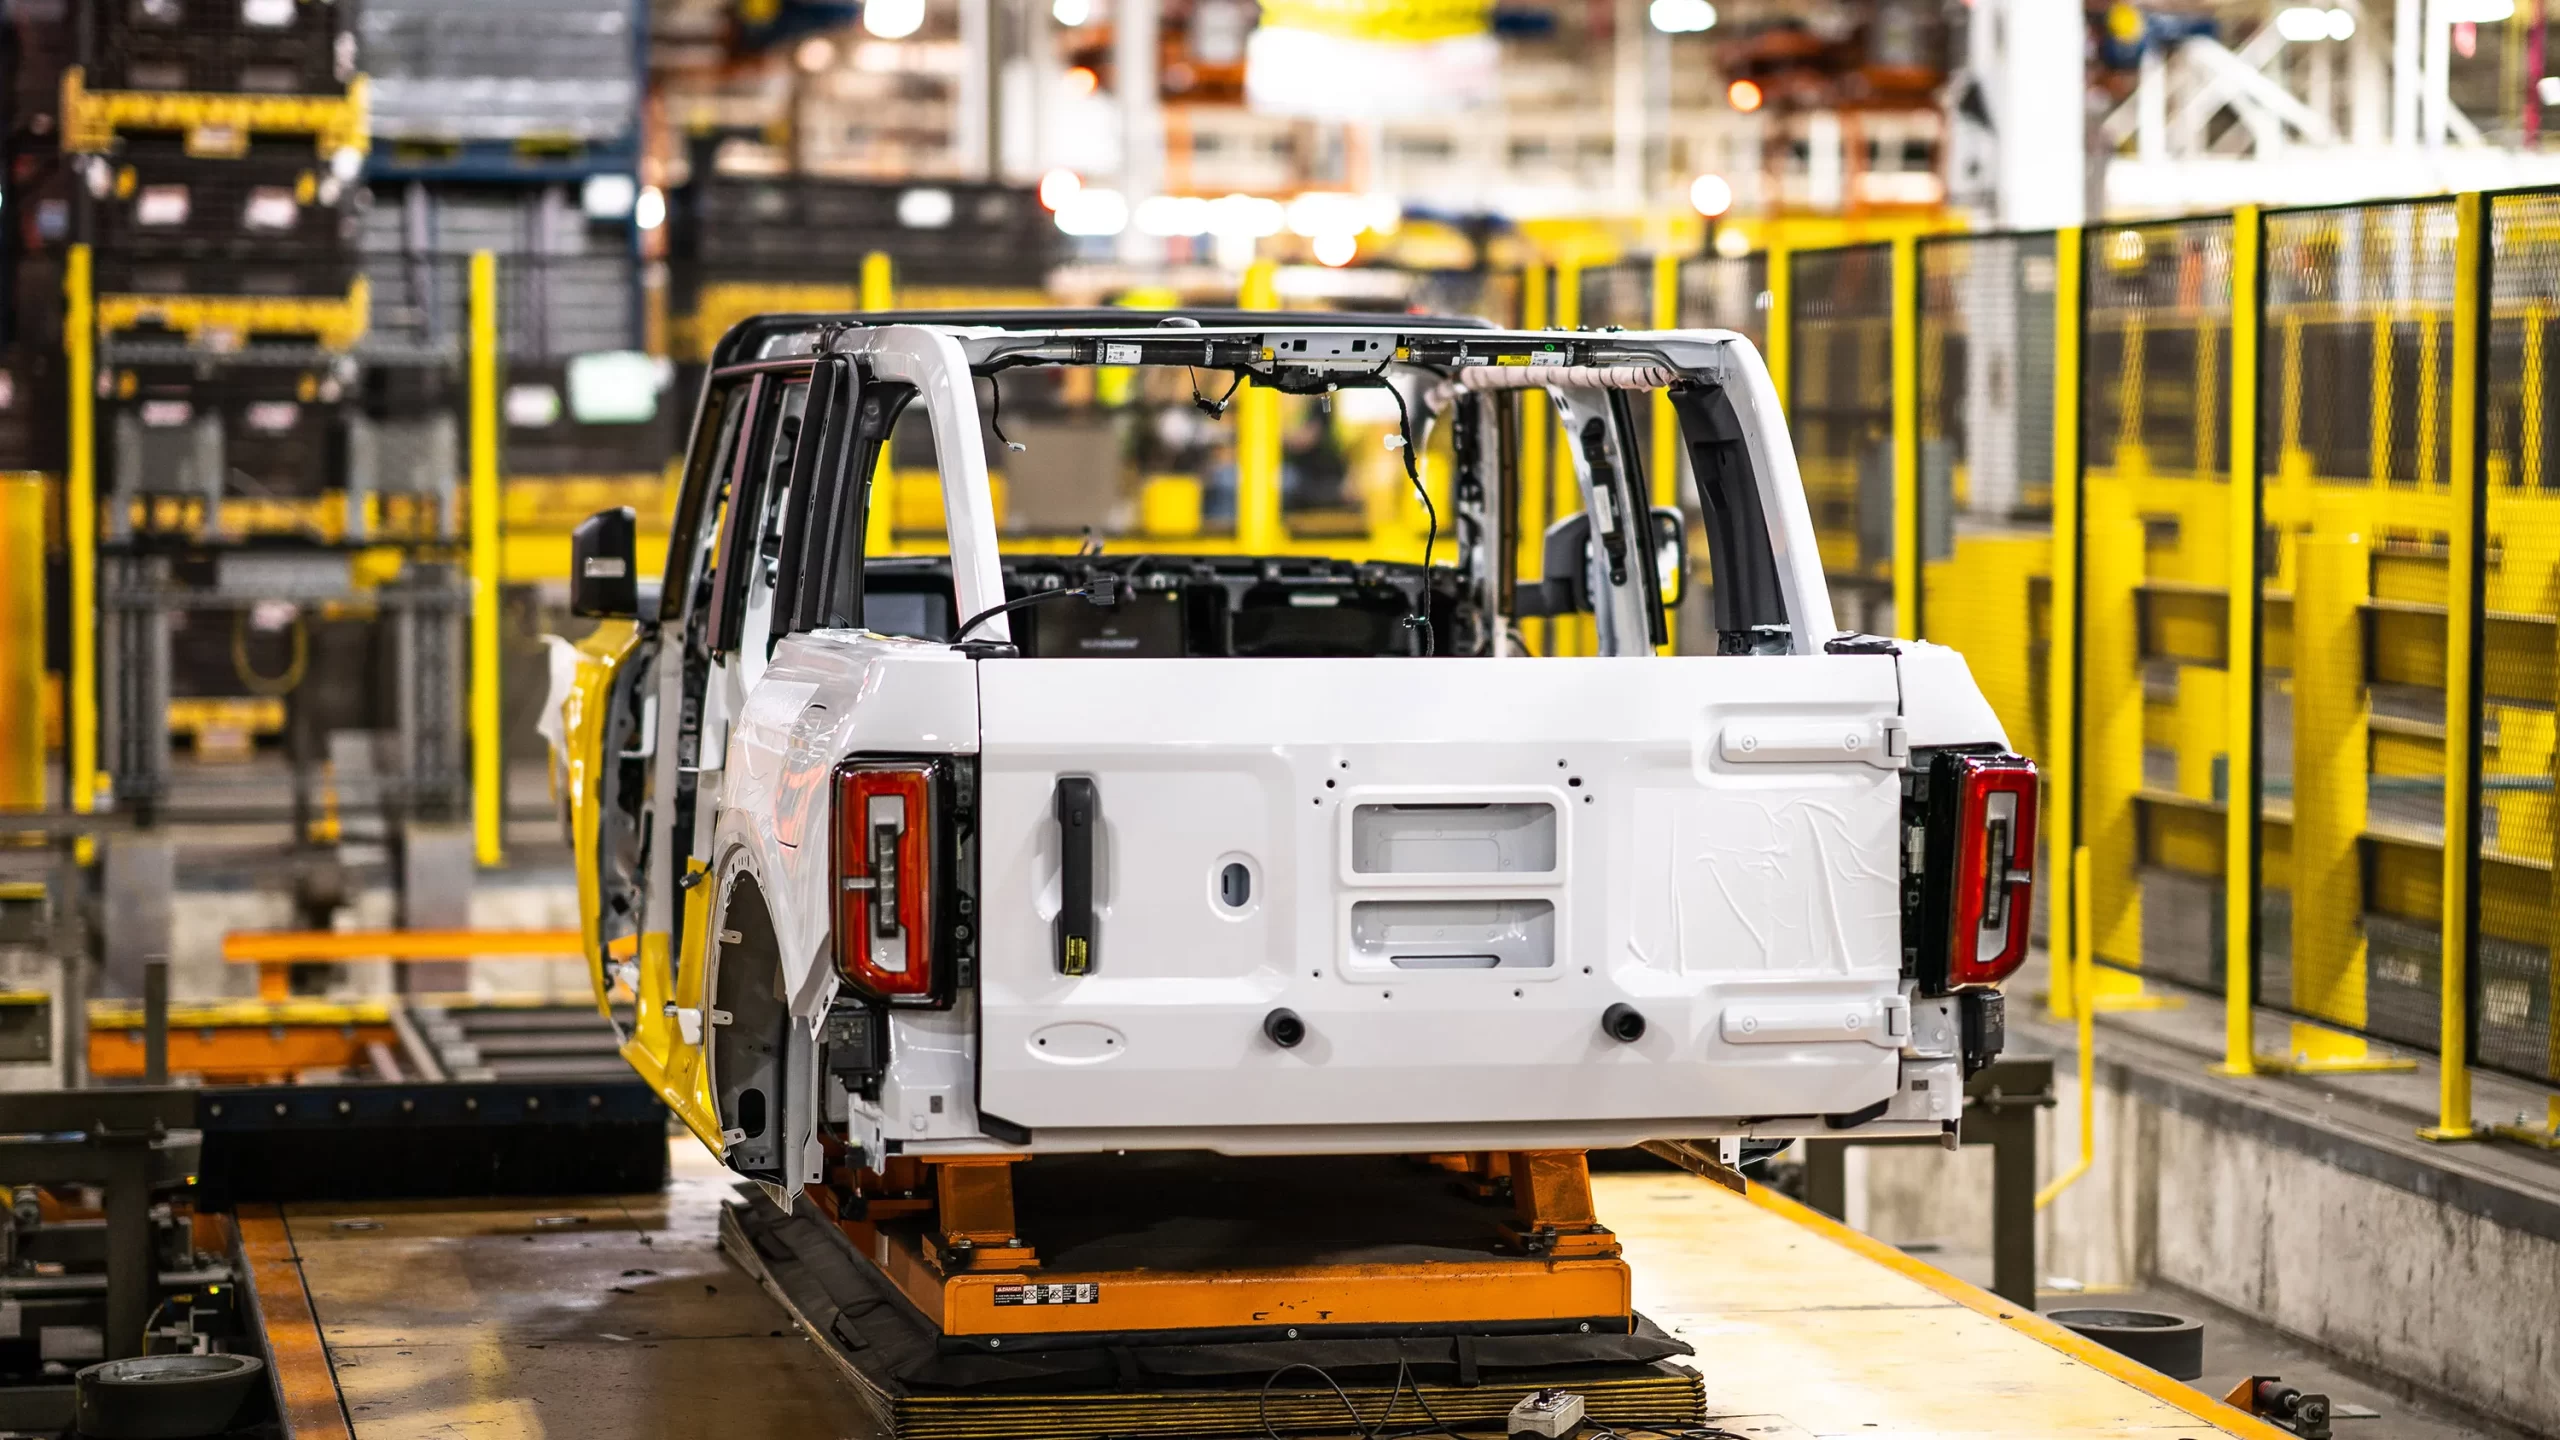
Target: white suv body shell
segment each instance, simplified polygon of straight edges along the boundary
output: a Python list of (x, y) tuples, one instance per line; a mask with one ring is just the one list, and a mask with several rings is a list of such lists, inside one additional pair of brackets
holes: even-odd
[[(767, 649), (753, 599), (737, 664), (711, 684), (698, 757), (659, 745), (660, 794), (672, 794), (675, 766), (700, 765), (703, 854), (719, 896), (750, 880), (767, 897), (792, 1021), (816, 1037), (841, 986), (832, 955), (831, 774), (856, 754), (976, 757), (981, 923), (975, 980), (948, 1009), (890, 1008), (887, 1069), (874, 1100), (848, 1094), (819, 1072), (785, 1114), (840, 1123), (867, 1155), (1198, 1148), (1228, 1153), (1577, 1149), (1681, 1138), (1830, 1134), (1831, 1118), (1871, 1111), (1858, 1134), (1943, 1135), (1962, 1105), (1955, 1002), (1914, 997), (1901, 972), (1901, 774), (1915, 750), (2007, 741), (1958, 654), (1903, 641), (1894, 653), (1826, 653), (1836, 630), (1794, 457), (1762, 359), (1729, 331), (1624, 336), (1724, 385), (1744, 428), (1795, 637), (1791, 655), (1328, 659), (974, 659), (943, 644), (840, 629), (787, 635)], [(976, 400), (967, 368), (993, 332), (891, 324), (836, 338), (878, 377), (912, 383), (937, 436), (957, 614), (971, 615), (1005, 598), (985, 455)], [(1432, 870), (1455, 852), (1424, 834), (1409, 850), (1423, 866), (1354, 863), (1363, 834), (1393, 833), (1401, 805), (1521, 807), (1459, 814), (1549, 817), (1553, 854), (1531, 844), (1527, 868)], [(1098, 797), (1095, 971), (1068, 977), (1053, 962), (1061, 867), (1051, 794), (1066, 775), (1092, 778)], [(1545, 914), (1545, 944), (1481, 969), (1399, 965), (1394, 917)], [(1264, 1038), (1263, 1017), (1283, 1006), (1303, 1018), (1308, 1039), (1287, 1050)], [(1599, 1024), (1614, 1003), (1644, 1014), (1643, 1038), (1622, 1044)], [(820, 1152), (805, 1122), (784, 1137), (814, 1181)], [(1239, 863), (1251, 876), (1247, 904), (1226, 904), (1220, 876)], [(672, 713), (675, 665), (659, 665), (659, 713)], [(650, 925), (674, 925), (669, 896), (649, 895)], [(1469, 834), (1456, 847), (1479, 857), (1503, 837)]]

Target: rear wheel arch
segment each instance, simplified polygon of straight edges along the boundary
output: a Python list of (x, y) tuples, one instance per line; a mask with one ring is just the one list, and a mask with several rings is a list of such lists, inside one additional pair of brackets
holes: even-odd
[(714, 1105), (724, 1139), (723, 1158), (730, 1167), (752, 1178), (788, 1184), (785, 1116), (792, 1028), (776, 924), (765, 887), (750, 869), (736, 865), (723, 867), (704, 987), (707, 1007), (703, 1049)]

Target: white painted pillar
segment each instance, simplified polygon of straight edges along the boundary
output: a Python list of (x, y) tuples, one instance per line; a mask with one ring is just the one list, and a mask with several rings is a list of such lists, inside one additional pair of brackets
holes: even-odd
[(2169, 56), (2164, 46), (2153, 44), (2145, 46), (2140, 58), (2137, 91), (2136, 154), (2144, 162), (2161, 162), (2168, 160), (2168, 84)]
[(2451, 0), (2430, 0), (2423, 38), (2423, 80), (2420, 111), (2420, 142), (2427, 148), (2439, 148), (2446, 143), (2451, 127), (2451, 106), (2449, 90), (2451, 51)]
[(1612, 11), (1613, 34), (1612, 119), (1612, 199), (1619, 208), (1633, 212), (1645, 204), (1647, 127), (1645, 43), (1649, 28), (1645, 0), (1614, 0)]
[[(1131, 209), (1161, 191), (1163, 180), (1163, 141), (1158, 60), (1159, 32), (1158, 0), (1118, 0), (1113, 12), (1113, 81), (1122, 121), (1122, 189)], [(1121, 237), (1122, 258), (1137, 264), (1159, 263), (1164, 259), (1164, 241), (1142, 234), (1134, 224)]]
[(1999, 220), (2007, 228), (2041, 228), (2082, 224), (2087, 217), (2085, 19), (2079, 6), (2044, 0), (2000, 0), (1996, 12), (2003, 31), (2000, 102), (1995, 111), (2000, 153)]
[(2347, 46), (2349, 71), (2348, 134), (2351, 142), (2359, 146), (2378, 146), (2386, 142), (2391, 96), (2384, 46), (2377, 26), (2367, 24), (2360, 27)]
[(955, 97), (956, 111), (952, 135), (953, 162), (959, 175), (970, 180), (993, 179), (996, 60), (994, 0), (960, 0), (958, 11), (959, 42), (962, 56)]
[(2392, 63), (2392, 140), (2395, 145), (2415, 146), (2420, 134), (2420, 95), (2423, 88), (2422, 37), (2425, 26), (2425, 0), (2395, 0)]

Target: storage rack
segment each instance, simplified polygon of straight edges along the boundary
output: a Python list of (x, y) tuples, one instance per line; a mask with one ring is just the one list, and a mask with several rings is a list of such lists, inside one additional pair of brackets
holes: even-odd
[[(376, 99), (374, 146), (366, 167), (373, 198), (358, 237), (379, 335), (417, 344), (442, 343), (470, 254), (494, 254), (500, 273), (499, 342), (509, 375), (499, 420), (509, 553), (552, 558), (575, 520), (597, 507), (630, 504), (652, 519), (661, 512), (683, 396), (668, 386), (606, 415), (583, 411), (593, 389), (572, 384), (571, 371), (599, 355), (627, 357), (648, 347), (639, 203), (641, 94), (645, 83), (648, 10), (636, 0), (374, 0), (357, 21)], [(510, 587), (557, 579), (556, 566), (508, 564), (502, 578)], [(509, 662), (536, 691), (535, 656), (519, 647)], [(631, 374), (610, 360), (585, 372)], [(520, 752), (532, 742), (530, 731), (507, 739)]]
[(336, 0), (180, 0), (146, 7), (101, 3), (75, 7), (59, 90), (68, 225), (64, 274), (73, 566), (72, 763), (75, 808), (111, 805), (134, 822), (107, 842), (104, 990), (131, 993), (143, 953), (166, 942), (121, 918), (153, 909), (118, 900), (168, 874), (166, 827), (201, 815), (233, 818), (262, 810), (260, 798), (173, 763), (173, 719), (283, 737), (294, 843), (318, 865), (340, 865), (343, 842), (378, 843), (404, 876), (437, 846), (465, 846), (464, 625), (470, 591), (463, 569), (460, 424), (465, 337), (452, 332), (427, 343), (377, 334), (359, 247), (370, 91)]
[(850, 310), (867, 306), (861, 279), (867, 256), (885, 256), (895, 270), (902, 304), (931, 307), (940, 292), (973, 303), (1044, 303), (1048, 274), (1064, 258), (1063, 237), (1031, 188), (995, 183), (946, 181), (881, 182), (802, 174), (737, 176), (718, 170), (719, 135), (694, 137), (688, 182), (670, 195), (667, 244), (671, 347), (680, 358), (697, 364), (731, 325), (753, 314), (775, 311)]

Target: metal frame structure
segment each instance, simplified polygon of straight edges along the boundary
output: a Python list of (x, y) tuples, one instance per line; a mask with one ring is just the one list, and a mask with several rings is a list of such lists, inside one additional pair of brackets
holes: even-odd
[[(2441, 209), (2450, 271), (2443, 294), (2385, 309), (2340, 295), (2321, 314), (2368, 326), (2376, 467), (2417, 464), (2416, 480), (2369, 481), (2370, 526), (2437, 542), (2393, 541), (2384, 594), (2313, 547), (2309, 564), (2312, 503), (2356, 477), (2315, 474), (2303, 393), (2311, 361), (2301, 301), (2278, 301), (2269, 267), (2284, 226), (2285, 265), (2298, 267), (2302, 228), (2333, 210), (2241, 209), (2216, 223), (2223, 271), (2185, 274), (2187, 302), (2166, 327), (2228, 325), (2228, 344), (2202, 334), (2192, 383), (2174, 346), (2145, 374), (2125, 317), (2092, 311), (2091, 275), (2118, 271), (2142, 234), (2175, 236), (2174, 226), (2148, 223), (1917, 241), (1916, 248), (2054, 237), (2051, 544), (2030, 593), (2047, 597), (2049, 621), (2000, 640), (2019, 654), (1976, 654), (1976, 665), (2032, 663), (2041, 681), (2038, 754), (2046, 769), (2055, 1013), (2178, 1003), (2155, 987), (2203, 983), (2144, 966), (2112, 914), (2128, 843), (2175, 846), (2214, 886), (2209, 989), (2224, 1000), (2227, 1072), (2404, 1068), (2411, 1062), (2368, 1046), (2361, 953), (2296, 962), (2294, 991), (2339, 1001), (2287, 1002), (2263, 991), (2287, 933), (2262, 917), (2265, 868), (2282, 877), (2337, 850), (2351, 870), (2367, 836), (2361, 807), (2341, 822), (2312, 815), (2314, 799), (2364, 776), (2283, 782), (2301, 799), (2269, 801), (2266, 687), (2318, 634), (2375, 654), (2374, 683), (2441, 684), (2442, 840), (2389, 833), (2379, 883), (2433, 906), (2427, 1034), (2397, 1029), (2373, 1039), (2445, 1056), (2436, 1139), (2499, 1135), (2547, 1145), (2560, 1127), (2474, 1123), (2467, 1067), (2482, 1064), (2483, 944), (2482, 920), (2483, 894), (2560, 913), (2560, 896), (2519, 899), (2512, 836), (2483, 852), (2484, 836), (2538, 821), (2508, 795), (2551, 793), (2493, 750), (2520, 676), (2536, 673), (2529, 634), (2489, 556), (2540, 556), (2541, 539), (2500, 528), (2537, 524), (2538, 509), (2494, 514), (2503, 496), (2539, 496), (2547, 449), (2546, 313), (2525, 299), (2498, 300), (2503, 246), (2549, 243), (2538, 223), (2496, 224), (2502, 205), (2548, 204), (2554, 191), (2481, 192), (2376, 207), (2410, 246)], [(1940, 571), (1957, 583), (1962, 562), (1929, 552), (1936, 500), (1915, 480), (1937, 423), (1915, 393), (1929, 368), (1911, 263), (1897, 243), (1892, 328), (1893, 590), (1897, 614), (1908, 614)], [(2143, 406), (2164, 395), (2200, 408), (2178, 424), (2220, 444), (2190, 479), (2181, 457), (2160, 456), (2155, 499), (2129, 500), (2118, 441), (2139, 442)], [(1774, 379), (1784, 397), (1801, 381), (1800, 254), (1771, 251), (1763, 305)], [(2365, 676), (2289, 678), (2297, 691), (2284, 725), (2330, 726), (2338, 704), (2363, 714)], [(2141, 666), (2149, 656), (2217, 672), (2211, 684), (2139, 726)], [(2127, 744), (2180, 747), (2178, 794), (2122, 771)], [(2510, 977), (2497, 981), (2501, 1023), (2540, 1016), (2560, 1057), (2560, 995), (2526, 1004)], [(2292, 1016), (2296, 1031), (2282, 1054), (2261, 1053), (2254, 1034), (2262, 1007)], [(2408, 554), (2444, 568), (2440, 603), (2407, 599)], [(2507, 1072), (2560, 1085), (2560, 1064)], [(2407, 748), (2400, 721), (2370, 743)], [(2423, 873), (2397, 854), (2424, 845)], [(2143, 555), (2185, 566), (2162, 577)], [(2298, 827), (2269, 857), (2278, 825)], [(2088, 444), (2093, 422), (2121, 428)], [(1936, 633), (1922, 613), (1905, 633)]]

